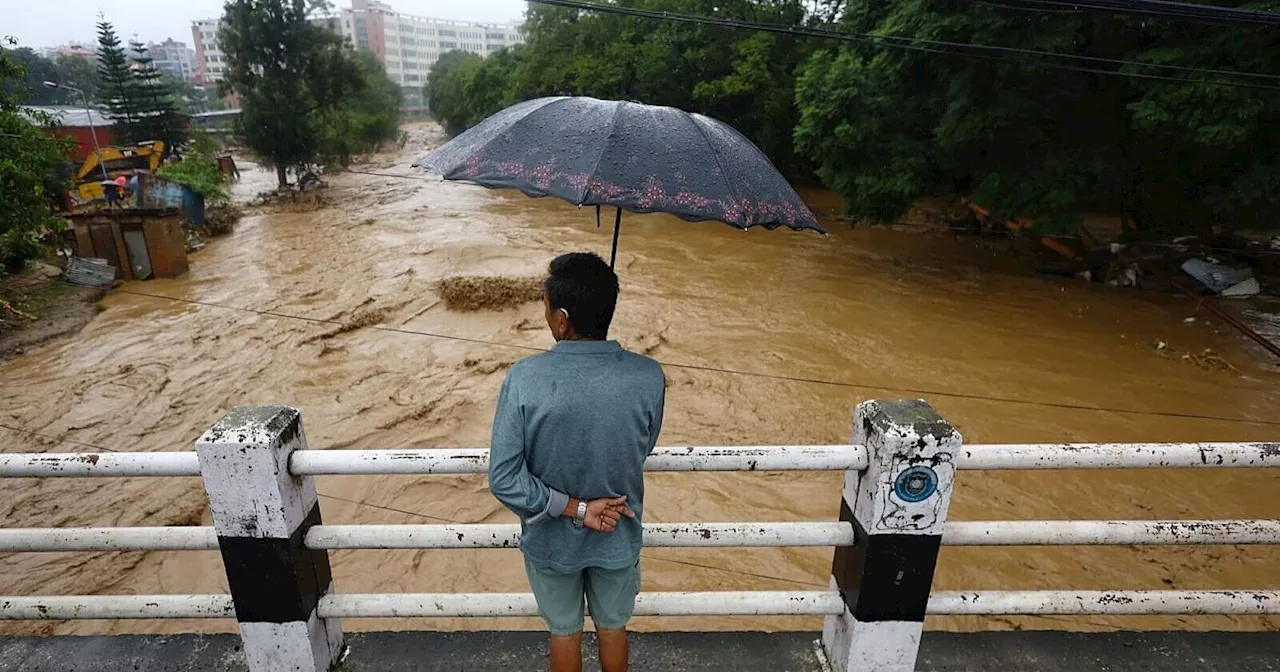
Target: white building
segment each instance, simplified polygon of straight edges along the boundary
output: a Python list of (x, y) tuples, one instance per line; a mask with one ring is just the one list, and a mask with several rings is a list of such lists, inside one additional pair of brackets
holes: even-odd
[(423, 92), (431, 66), (445, 53), (452, 50), (461, 50), (486, 56), (502, 48), (522, 43), (524, 39), (522, 25), (517, 22), (506, 24), (489, 24), (430, 18), (398, 13), (387, 4), (373, 0), (352, 0), (352, 6), (341, 10), (341, 32), (359, 50), (372, 52), (384, 66), (389, 77), (402, 87), (404, 111), (411, 114), (425, 111)]
[(227, 65), (225, 55), (221, 50), (218, 43), (217, 34), (221, 19), (207, 19), (192, 21), (192, 31), (195, 48), (195, 81), (199, 84), (205, 84), (217, 82), (223, 78)]
[(182, 79), (189, 81), (193, 81), (198, 74), (196, 64), (196, 53), (184, 43), (170, 39), (158, 44), (154, 43), (150, 44), (148, 50), (154, 65), (159, 70), (168, 72)]

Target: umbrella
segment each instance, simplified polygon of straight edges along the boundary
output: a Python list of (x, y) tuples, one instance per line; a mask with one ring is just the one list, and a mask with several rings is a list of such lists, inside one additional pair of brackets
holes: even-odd
[(582, 97), (546, 97), (523, 102), (502, 110), (411, 164), (440, 174), (444, 179), (467, 181), (493, 188), (514, 188), (532, 197), (555, 196), (577, 205), (596, 205), (598, 226), (600, 206), (616, 206), (611, 264), (615, 264), (622, 209), (640, 213), (663, 212), (691, 221), (717, 220), (744, 230), (754, 226), (826, 232), (785, 179), (751, 141), (724, 122), (674, 108)]

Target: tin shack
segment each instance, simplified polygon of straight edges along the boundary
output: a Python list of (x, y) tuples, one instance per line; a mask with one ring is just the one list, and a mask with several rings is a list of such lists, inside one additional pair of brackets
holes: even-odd
[(188, 269), (185, 235), (181, 210), (176, 208), (148, 209), (139, 208), (70, 214), (76, 245), (76, 254), (81, 257), (104, 259), (116, 269), (116, 277), (123, 280), (141, 280), (178, 277), (186, 273)]

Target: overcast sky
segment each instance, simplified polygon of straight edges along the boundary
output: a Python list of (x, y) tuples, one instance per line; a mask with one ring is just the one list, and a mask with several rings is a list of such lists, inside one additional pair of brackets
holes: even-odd
[[(144, 42), (160, 42), (170, 37), (191, 45), (190, 21), (197, 19), (211, 18), (222, 15), (223, 0), (3, 0), (6, 6), (0, 14), (0, 36), (14, 36), (20, 46), (37, 47), (96, 41), (96, 16), (101, 11), (124, 41), (136, 36)], [(450, 19), (484, 22), (505, 22), (521, 19), (526, 6), (524, 0), (384, 0), (400, 13)], [(350, 0), (331, 2), (336, 7), (350, 7)]]

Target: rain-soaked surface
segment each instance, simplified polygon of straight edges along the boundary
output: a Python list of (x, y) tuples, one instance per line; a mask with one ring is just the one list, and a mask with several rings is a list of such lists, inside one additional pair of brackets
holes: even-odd
[[(1280, 422), (1280, 376), (1259, 350), (1179, 298), (1008, 273), (1008, 255), (963, 240), (827, 224), (833, 236), (685, 223), (669, 216), (625, 216), (619, 263), (623, 292), (614, 333), (624, 344), (668, 363), (846, 383), (841, 386), (668, 366), (670, 385), (662, 444), (838, 443), (848, 441), (851, 407), (867, 397), (926, 397), (973, 442), (1275, 440), (1280, 426), (1190, 416)], [(195, 255), (186, 278), (127, 284), (104, 299), (105, 310), (81, 332), (0, 364), (0, 422), (29, 433), (0, 429), (0, 450), (78, 451), (89, 445), (118, 450), (185, 450), (228, 409), (237, 404), (284, 403), (301, 408), (309, 443), (317, 449), (486, 446), (495, 397), (506, 367), (526, 352), (427, 334), (548, 347), (538, 303), (499, 312), (451, 313), (432, 290), (437, 281), (455, 275), (537, 276), (556, 253), (580, 249), (607, 252), (611, 232), (594, 228), (593, 213), (563, 203), (453, 183), (350, 173), (332, 178), (329, 206), (316, 212), (258, 213)], [(961, 472), (952, 507), (954, 519), (1280, 518), (1276, 469), (1224, 470)], [(1280, 550), (1258, 547), (943, 548), (938, 589), (1277, 588)], [(7, 527), (210, 524), (203, 492), (197, 479), (25, 479), (0, 482), (0, 525)], [(650, 474), (645, 514), (650, 522), (832, 520), (838, 515), (840, 474), (833, 473)], [(0, 554), (0, 594), (212, 593), (227, 590), (217, 552)], [(331, 523), (511, 522), (514, 518), (487, 494), (483, 476), (449, 477), (323, 477), (318, 482), (324, 519)], [(522, 564), (511, 550), (335, 551), (335, 587), (344, 592), (526, 591)], [(645, 590), (821, 589), (827, 586), (831, 550), (789, 549), (653, 549), (644, 551)], [(1278, 629), (1280, 619), (1259, 617), (1009, 618), (932, 618), (931, 628), (1095, 628)], [(229, 620), (4, 623), (3, 633), (232, 631)], [(818, 629), (815, 617), (637, 619), (637, 629)], [(540, 627), (535, 620), (348, 620), (347, 629)], [(360, 170), (401, 175), (437, 136), (418, 126), (408, 149)], [(242, 195), (271, 188), (274, 174), (245, 167)], [(1180, 358), (1211, 347), (1236, 371)], [(364, 321), (381, 315), (380, 325), (348, 331), (312, 320)], [(829, 195), (810, 194), (817, 211), (835, 207)]]

